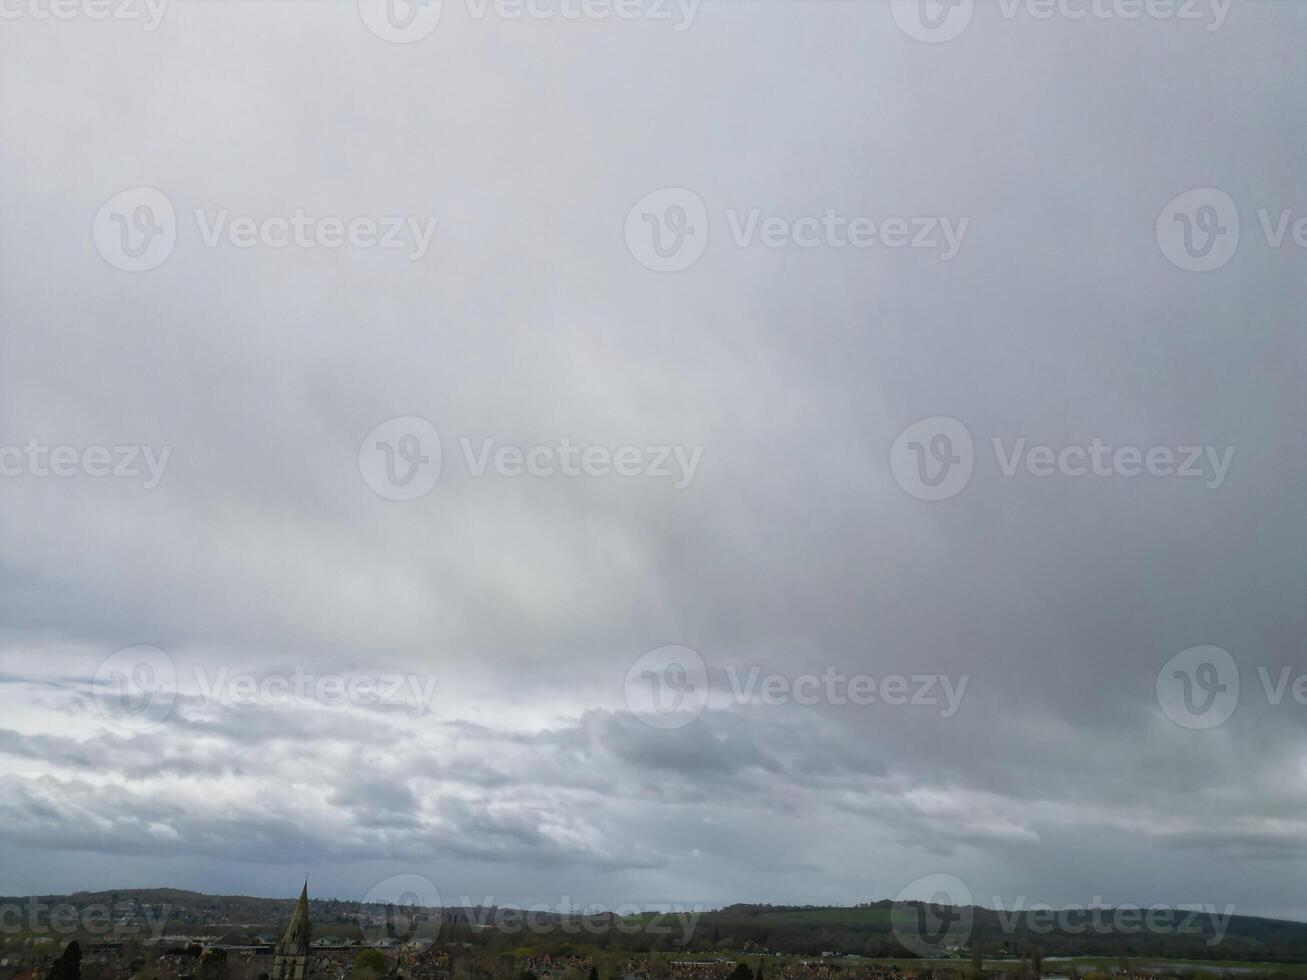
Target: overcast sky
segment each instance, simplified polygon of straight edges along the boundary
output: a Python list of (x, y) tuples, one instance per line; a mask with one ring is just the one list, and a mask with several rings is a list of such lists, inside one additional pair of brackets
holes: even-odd
[[(988, 0), (937, 27), (885, 2), (712, 0), (601, 18), (536, 17), (446, 0), (426, 36), (393, 38), (355, 3), (173, 1), (159, 18), (45, 18), (45, 0), (7, 0), (0, 30), (0, 464), (0, 895), (150, 885), (292, 897), (307, 870), (316, 895), (359, 897), (400, 871), (428, 876), (447, 902), (852, 902), (892, 897), (927, 873), (955, 874), (979, 903), (1208, 903), (1307, 919), (1307, 731), (1304, 575), (1304, 324), (1307, 218), (1307, 7), (1261, 0), (1193, 4), (1194, 17), (1069, 16)], [(864, 677), (860, 704), (802, 676)], [(374, 703), (357, 678), (387, 688), (395, 676), (406, 703)], [(343, 705), (318, 683), (330, 674), (357, 684)], [(649, 714), (649, 698), (689, 693), (677, 712)], [(562, 445), (598, 447), (578, 473)], [(308, 697), (281, 696), (299, 675), (319, 684)], [(1183, 694), (1225, 716), (1184, 716)]]

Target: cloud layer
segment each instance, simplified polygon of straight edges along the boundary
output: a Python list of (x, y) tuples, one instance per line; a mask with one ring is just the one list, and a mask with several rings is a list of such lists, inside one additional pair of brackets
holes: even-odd
[[(523, 902), (860, 901), (888, 897), (929, 872), (958, 874), (981, 901), (1235, 903), (1238, 912), (1303, 916), (1307, 705), (1267, 694), (1257, 670), (1304, 672), (1303, 248), (1266, 242), (1256, 214), (1307, 211), (1300, 101), (1307, 14), (1298, 4), (1236, 0), (1222, 22), (1029, 15), (1026, 6), (981, 2), (960, 37), (933, 45), (905, 34), (885, 3), (704, 1), (687, 30), (657, 19), (508, 19), (447, 1), (436, 30), (414, 44), (387, 44), (349, 4), (173, 2), (158, 25), (17, 15), (0, 33), (1, 444), (173, 447), (161, 481), (17, 473), (0, 481), (0, 894), (157, 885), (288, 895), (307, 868), (323, 894), (361, 896), (386, 875), (416, 869), (452, 896)], [(1181, 478), (1004, 475), (991, 440), (1029, 444), (1235, 447), (1221, 486)], [(920, 249), (736, 246), (728, 214), (968, 218), (955, 258)], [(694, 480), (473, 474), (459, 440), (503, 446), (704, 447)], [(291, 217), (297, 208), (317, 216), (437, 219), (429, 252), (204, 244), (211, 216)], [(968, 676), (956, 714), (923, 704), (775, 703), (731, 690), (754, 667), (762, 675)], [(1243, 236), (1223, 269), (1191, 274), (1169, 263), (1154, 228), (1167, 202), (1193, 187), (1220, 187), (1238, 204)], [(106, 200), (136, 186), (161, 189), (177, 211), (176, 249), (155, 270), (123, 273), (98, 255), (92, 220)], [(662, 187), (689, 188), (706, 204), (707, 249), (690, 269), (653, 273), (629, 250), (622, 227), (634, 202)], [(415, 501), (384, 500), (359, 471), (360, 442), (378, 425), (401, 415), (429, 419), (444, 444), (439, 484)], [(915, 420), (958, 418), (975, 441), (975, 470), (962, 493), (932, 504), (905, 493), (888, 461), (897, 436)], [(1158, 673), (1174, 654), (1202, 643), (1229, 650), (1242, 683), (1237, 711), (1203, 731), (1178, 726), (1158, 704)], [(178, 671), (174, 710), (147, 732), (115, 727), (97, 707), (105, 658), (137, 643), (164, 649)], [(668, 643), (701, 653), (712, 697), (693, 724), (660, 731), (627, 702), (627, 668)], [(210, 693), (218, 677), (292, 674), (410, 677), (429, 702), (335, 705)]]

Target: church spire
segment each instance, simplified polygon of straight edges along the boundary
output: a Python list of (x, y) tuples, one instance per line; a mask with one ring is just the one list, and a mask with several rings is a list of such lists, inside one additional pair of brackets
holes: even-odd
[(273, 980), (304, 980), (310, 949), (310, 930), (309, 909), (306, 878), (302, 891), (284, 935), (275, 948)]

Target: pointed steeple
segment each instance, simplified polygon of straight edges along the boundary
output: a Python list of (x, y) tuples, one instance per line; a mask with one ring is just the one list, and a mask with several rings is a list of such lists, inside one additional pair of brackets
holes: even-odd
[(284, 935), (275, 948), (273, 976), (274, 980), (303, 980), (310, 950), (310, 930), (307, 879)]

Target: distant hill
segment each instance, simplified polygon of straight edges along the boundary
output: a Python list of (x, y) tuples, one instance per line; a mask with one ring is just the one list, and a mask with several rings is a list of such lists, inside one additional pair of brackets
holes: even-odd
[[(1225, 914), (1224, 909), (1177, 909), (1167, 913), (1130, 908), (1085, 910), (1004, 912), (974, 906), (966, 908), (930, 908), (935, 920), (970, 921), (965, 938), (956, 944), (968, 948), (951, 953), (963, 959), (975, 943), (986, 957), (1002, 958), (1037, 953), (1044, 957), (1125, 957), (1270, 962), (1307, 962), (1307, 923)], [(807, 953), (822, 950), (881, 957), (907, 956), (894, 931), (891, 913), (896, 904), (887, 900), (853, 907), (778, 906), (737, 904), (702, 916), (695, 935), (706, 929), (733, 945), (750, 944), (782, 952)], [(921, 903), (900, 904), (899, 927), (911, 929)]]
[[(405, 926), (417, 935), (482, 944), (496, 942), (496, 937), (642, 950), (810, 955), (831, 952), (885, 959), (918, 957), (899, 937), (919, 911), (944, 919), (971, 923), (964, 935), (948, 937), (929, 957), (968, 960), (977, 945), (987, 961), (1037, 955), (1044, 957), (1092, 957), (1274, 963), (1307, 963), (1307, 923), (1225, 914), (1223, 910), (1179, 911), (1147, 921), (1146, 910), (1080, 910), (1059, 915), (1038, 911), (1006, 912), (982, 908), (923, 907), (917, 902), (897, 905), (887, 900), (848, 907), (739, 904), (696, 914), (647, 914), (619, 919), (609, 915), (589, 917), (590, 928), (578, 928), (579, 917), (536, 913), (528, 930), (518, 910), (489, 908), (429, 910)], [(35, 896), (44, 906), (113, 907), (116, 914), (164, 917), (168, 935), (265, 935), (278, 933), (294, 908), (295, 897), (224, 896), (155, 887)], [(364, 935), (360, 923), (379, 927), (384, 920), (384, 907), (331, 898), (314, 898), (309, 905), (315, 937), (351, 938)], [(0, 903), (28, 903), (29, 897), (0, 898)]]

